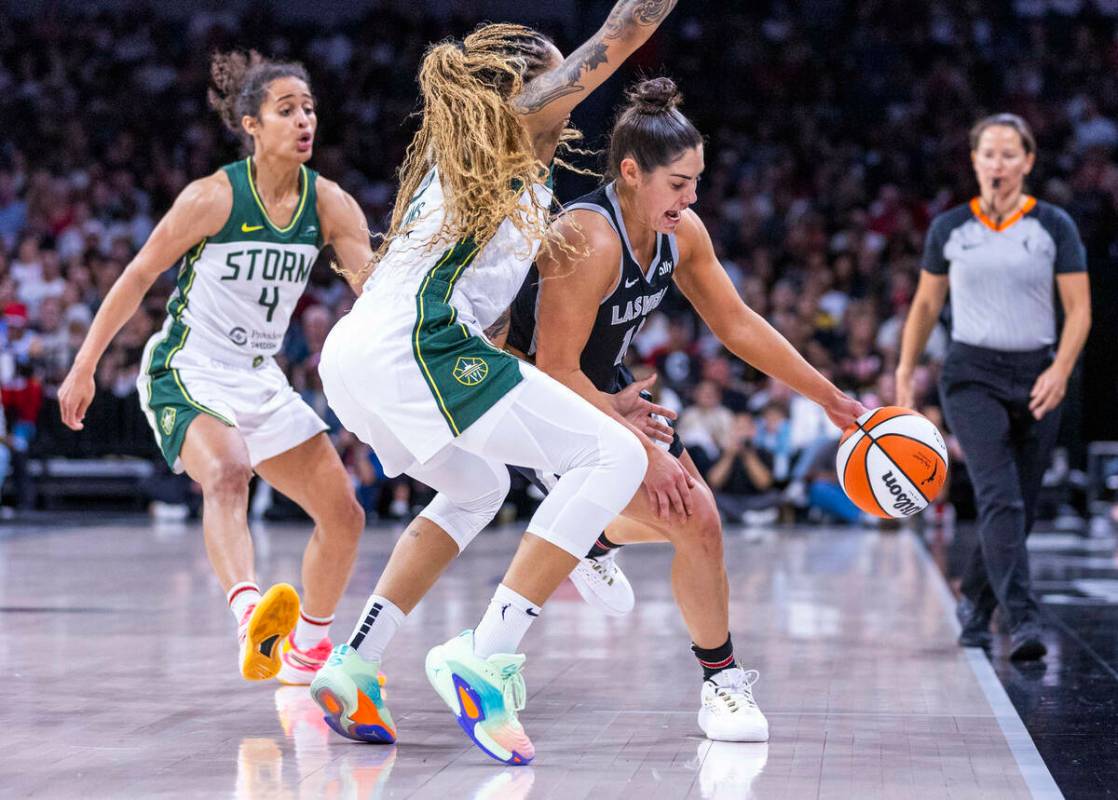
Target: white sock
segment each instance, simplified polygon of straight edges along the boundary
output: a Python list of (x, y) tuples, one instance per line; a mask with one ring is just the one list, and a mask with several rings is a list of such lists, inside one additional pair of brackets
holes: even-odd
[(260, 603), (261, 595), (258, 585), (253, 582), (245, 581), (234, 585), (227, 594), (227, 601), (237, 624), (239, 625), (248, 607)]
[(535, 618), (539, 616), (540, 608), (502, 583), (498, 587), (481, 621), (475, 630), (474, 637), (474, 654), (481, 658), (487, 658), (495, 653), (512, 654), (517, 652), (521, 641)]
[(369, 597), (362, 614), (350, 637), (348, 644), (366, 660), (380, 662), (387, 646), (407, 616), (395, 604), (381, 596), (374, 594)]
[(301, 650), (307, 650), (312, 648), (329, 635), (330, 626), (334, 619), (333, 613), (327, 617), (315, 617), (308, 615), (305, 611), (301, 611), (293, 636), (295, 647)]

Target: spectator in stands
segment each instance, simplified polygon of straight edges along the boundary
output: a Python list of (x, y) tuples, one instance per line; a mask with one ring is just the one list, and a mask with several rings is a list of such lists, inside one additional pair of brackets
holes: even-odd
[(751, 414), (744, 412), (734, 415), (729, 429), (721, 441), (721, 452), (706, 474), (707, 481), (714, 493), (717, 506), (727, 521), (749, 524), (772, 524), (779, 517), (780, 493), (774, 489), (771, 454), (757, 445), (757, 427)]
[(781, 400), (769, 400), (762, 410), (754, 439), (757, 447), (769, 456), (773, 482), (780, 488), (785, 487), (791, 479), (793, 465), (796, 454), (792, 442), (792, 429), (786, 405)]
[(721, 391), (717, 384), (709, 380), (704, 380), (697, 385), (693, 394), (694, 404), (686, 408), (679, 417), (676, 428), (679, 437), (685, 442), (700, 473), (705, 474), (707, 468), (718, 459), (722, 444), (729, 435), (734, 415), (722, 402)]

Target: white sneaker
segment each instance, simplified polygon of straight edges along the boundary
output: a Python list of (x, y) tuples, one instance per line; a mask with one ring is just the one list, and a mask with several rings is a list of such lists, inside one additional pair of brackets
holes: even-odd
[(631, 584), (616, 562), (617, 549), (614, 549), (597, 558), (584, 557), (571, 572), (570, 579), (581, 596), (588, 604), (607, 615), (619, 617), (629, 614), (635, 605), (635, 597)]
[(768, 722), (754, 700), (751, 687), (757, 680), (760, 674), (755, 670), (745, 671), (738, 666), (721, 672), (704, 682), (701, 695), (702, 706), (698, 715), (698, 724), (708, 739), (719, 741), (750, 742), (767, 742), (769, 737)]

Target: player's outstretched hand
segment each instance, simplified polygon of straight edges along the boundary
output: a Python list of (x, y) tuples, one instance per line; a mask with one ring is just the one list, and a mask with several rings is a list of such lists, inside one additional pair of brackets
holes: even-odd
[(867, 408), (860, 402), (843, 394), (839, 394), (837, 398), (823, 407), (828, 417), (841, 431), (855, 424), (858, 417), (867, 412)]
[(673, 514), (681, 518), (689, 517), (693, 512), (691, 489), (694, 485), (694, 480), (678, 460), (659, 448), (654, 447), (650, 450), (648, 466), (643, 484), (658, 518), (667, 521), (672, 519)]
[(640, 395), (651, 388), (658, 376), (654, 373), (642, 380), (634, 382), (612, 396), (615, 410), (632, 425), (654, 441), (661, 441), (671, 444), (675, 433), (665, 420), (674, 420), (677, 416), (674, 411)]
[(95, 394), (95, 381), (92, 373), (75, 367), (70, 370), (60, 388), (58, 397), (59, 401), (61, 418), (64, 424), (72, 430), (82, 430), (84, 426), (82, 420)]

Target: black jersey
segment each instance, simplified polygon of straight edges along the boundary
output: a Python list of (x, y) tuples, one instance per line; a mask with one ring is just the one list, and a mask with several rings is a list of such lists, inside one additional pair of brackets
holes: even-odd
[[(581, 369), (598, 389), (610, 393), (618, 392), (626, 383), (620, 370), (632, 340), (646, 319), (661, 303), (669, 290), (679, 257), (676, 237), (672, 234), (658, 234), (654, 256), (646, 272), (633, 256), (614, 185), (610, 183), (564, 206), (567, 211), (582, 209), (593, 211), (605, 217), (621, 240), (620, 276), (615, 290), (602, 301), (595, 321), (581, 356)], [(512, 305), (508, 344), (528, 355), (535, 355), (539, 273), (534, 264)]]

